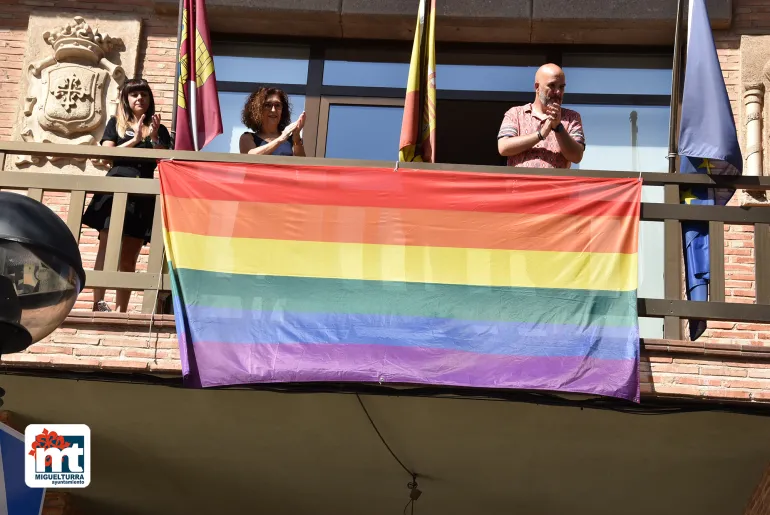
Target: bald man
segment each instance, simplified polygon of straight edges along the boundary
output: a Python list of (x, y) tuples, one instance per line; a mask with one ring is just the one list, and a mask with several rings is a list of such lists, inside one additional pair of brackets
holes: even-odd
[(506, 112), (498, 136), (498, 150), (501, 156), (507, 157), (507, 166), (542, 168), (570, 168), (572, 163), (579, 163), (582, 159), (585, 147), (585, 139), (580, 115), (575, 111), (561, 107), (566, 84), (565, 75), (562, 69), (554, 64), (546, 64), (539, 68), (535, 77), (535, 101), (526, 105), (514, 107)]

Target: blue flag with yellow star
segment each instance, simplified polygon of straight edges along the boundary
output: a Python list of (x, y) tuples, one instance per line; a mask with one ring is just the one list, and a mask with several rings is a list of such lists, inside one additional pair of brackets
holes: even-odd
[[(681, 173), (706, 173), (716, 175), (741, 175), (743, 160), (738, 142), (733, 114), (714, 43), (704, 0), (690, 0), (689, 8), (687, 54), (679, 140), (679, 154), (681, 158)], [(710, 268), (708, 222), (682, 222), (687, 299), (694, 301), (708, 301), (708, 288), (710, 277)], [(734, 190), (693, 187), (682, 192), (682, 202), (689, 204), (712, 205), (725, 205), (732, 197)], [(706, 322), (702, 320), (690, 320), (690, 338), (695, 341), (706, 330)]]

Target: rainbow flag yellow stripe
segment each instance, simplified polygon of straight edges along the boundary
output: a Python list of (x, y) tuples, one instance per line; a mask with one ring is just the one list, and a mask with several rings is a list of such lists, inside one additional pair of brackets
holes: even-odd
[(532, 251), (392, 245), (217, 237), (173, 232), (168, 237), (175, 251), (177, 267), (229, 274), (254, 274), (282, 276), (466, 285), (541, 288), (571, 288), (620, 291), (637, 290), (637, 277), (633, 272), (638, 269), (636, 254)]

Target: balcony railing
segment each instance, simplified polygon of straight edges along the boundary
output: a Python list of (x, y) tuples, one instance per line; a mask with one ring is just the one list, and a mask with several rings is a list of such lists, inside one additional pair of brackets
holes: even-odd
[[(695, 185), (730, 187), (755, 190), (770, 190), (770, 177), (719, 177), (657, 173), (641, 173), (644, 185), (664, 186), (665, 203), (642, 203), (641, 220), (665, 222), (664, 267), (665, 299), (640, 298), (638, 302), (639, 317), (664, 318), (664, 336), (666, 340), (682, 340), (682, 319), (695, 319), (738, 322), (770, 323), (770, 209), (758, 207), (680, 205), (680, 188)], [(87, 193), (108, 192), (114, 194), (110, 231), (122, 232), (128, 194), (160, 196), (159, 181), (155, 180), (17, 171), (0, 173), (0, 189), (26, 190), (29, 197), (41, 200), (46, 192), (70, 193), (66, 223), (78, 241)], [(110, 148), (12, 142), (0, 142), (0, 165), (11, 155), (56, 156), (66, 158), (112, 159), (118, 157), (148, 158), (216, 162), (371, 167), (394, 167), (394, 162), (284, 157), (195, 152)], [(86, 270), (86, 288), (143, 290), (142, 313), (153, 313), (157, 305), (159, 292), (169, 292), (170, 282), (165, 270), (160, 200), (156, 205), (147, 272), (118, 272), (121, 238), (109, 238), (103, 271)], [(725, 303), (724, 224), (754, 225), (755, 271), (755, 304)], [(682, 299), (682, 270), (681, 221), (706, 221), (710, 222), (711, 254), (711, 299), (707, 302), (690, 302)], [(399, 163), (400, 168), (514, 174), (627, 178), (640, 176), (631, 172), (552, 169), (539, 169), (441, 164)], [(657, 344), (648, 340), (648, 346)], [(745, 353), (752, 350), (746, 345)]]

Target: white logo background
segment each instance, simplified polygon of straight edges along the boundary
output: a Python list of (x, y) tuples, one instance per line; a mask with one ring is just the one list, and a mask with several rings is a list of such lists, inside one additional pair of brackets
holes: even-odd
[[(83, 424), (31, 424), (26, 427), (25, 434), (25, 481), (28, 486), (34, 488), (84, 488), (89, 485), (91, 476), (91, 451), (90, 428)], [(55, 433), (62, 437), (82, 437), (83, 445), (77, 443), (65, 449), (50, 449), (46, 451), (39, 449), (36, 463), (36, 456), (29, 455), (37, 436), (45, 430)], [(53, 459), (52, 472), (47, 472), (39, 469), (38, 465), (44, 461), (43, 452), (51, 455)], [(83, 455), (83, 465), (80, 471), (77, 457)]]

